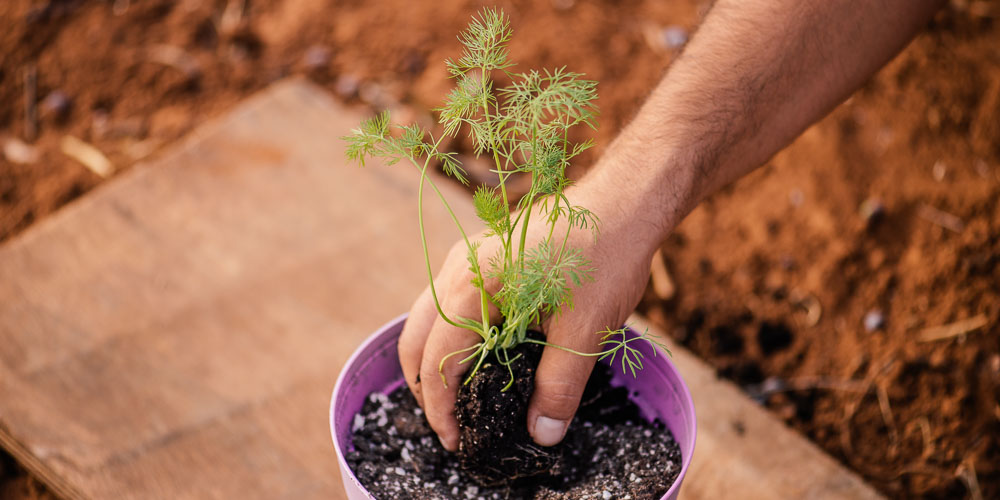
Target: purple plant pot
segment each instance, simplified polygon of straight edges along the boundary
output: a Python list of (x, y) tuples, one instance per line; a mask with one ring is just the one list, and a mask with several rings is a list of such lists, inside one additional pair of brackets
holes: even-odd
[[(353, 449), (351, 437), (351, 426), (354, 417), (361, 409), (368, 395), (375, 391), (389, 393), (404, 383), (397, 352), (397, 342), (406, 319), (405, 314), (382, 326), (358, 348), (347, 362), (338, 379), (331, 398), (330, 417), (331, 431), (347, 496), (350, 500), (375, 499), (361, 484), (345, 460), (345, 453)], [(662, 500), (675, 500), (691, 461), (695, 445), (696, 429), (695, 410), (689, 390), (668, 357), (662, 353), (654, 357), (651, 346), (645, 342), (637, 342), (644, 355), (644, 370), (635, 378), (615, 369), (611, 385), (627, 387), (634, 396), (633, 401), (639, 406), (643, 416), (649, 420), (657, 418), (664, 422), (680, 445), (682, 457), (682, 468), (674, 483), (663, 496)], [(630, 336), (638, 335), (630, 329)]]

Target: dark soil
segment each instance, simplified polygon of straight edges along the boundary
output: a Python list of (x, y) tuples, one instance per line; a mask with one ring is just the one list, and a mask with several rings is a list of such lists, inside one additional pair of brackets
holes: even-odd
[[(639, 309), (732, 380), (746, 387), (780, 418), (893, 498), (1000, 498), (1000, 203), (1000, 1), (953, 0), (906, 50), (847, 101), (759, 171), (709, 199), (686, 220), (662, 249), (677, 292), (666, 298), (649, 291)], [(70, 134), (98, 147), (120, 172), (170, 145), (193, 128), (284, 75), (304, 75), (349, 103), (427, 120), (451, 84), (440, 63), (458, 52), (457, 33), (482, 3), (461, 0), (409, 1), (248, 0), (240, 12), (240, 0), (3, 0), (0, 7), (0, 139), (18, 139), (37, 151), (16, 161), (0, 153), (0, 241), (10, 238), (105, 181), (59, 151), (60, 138)], [(663, 29), (690, 33), (707, 3), (699, 0), (659, 1), (498, 1), (511, 16), (515, 35), (511, 50), (520, 68), (565, 66), (599, 81), (601, 115), (595, 156), (628, 120), (676, 53)], [(988, 323), (977, 330), (933, 343), (913, 340), (925, 329), (981, 315)], [(25, 74), (36, 70), (37, 137), (27, 136)], [(196, 61), (196, 74), (156, 61), (164, 46), (176, 47)], [(28, 481), (16, 467), (0, 470), (0, 482), (22, 484)]]
[[(363, 485), (378, 499), (490, 498), (495, 499), (656, 499), (663, 495), (679, 473), (681, 464), (680, 448), (660, 421), (645, 422), (624, 388), (609, 388), (609, 368), (599, 364), (588, 385), (581, 408), (571, 425), (566, 438), (560, 445), (546, 449), (535, 446), (514, 445), (502, 455), (484, 455), (477, 461), (461, 460), (441, 447), (408, 389), (404, 385), (388, 395), (377, 393), (370, 396), (354, 422), (353, 442), (356, 449), (347, 455), (348, 462)], [(484, 477), (483, 472), (470, 473), (469, 468), (473, 463), (487, 467), (491, 473), (513, 471), (518, 476), (506, 482), (498, 482), (493, 475), (486, 475), (491, 486), (484, 486), (476, 479)], [(503, 423), (504, 435), (526, 434), (524, 417), (508, 417), (509, 423)], [(535, 454), (541, 452), (546, 456), (541, 461), (558, 465), (542, 473), (524, 474), (526, 464), (536, 464)], [(533, 459), (517, 461), (517, 466), (495, 463), (503, 456), (520, 458), (527, 455)], [(476, 433), (482, 442), (497, 443), (498, 434)]]
[(7, 454), (0, 453), (0, 499), (7, 500), (56, 500), (55, 496), (37, 479), (29, 474)]
[[(528, 404), (533, 391), (535, 369), (541, 356), (542, 345), (523, 343), (510, 353), (512, 357), (522, 357), (510, 365), (511, 371), (497, 362), (484, 364), (469, 383), (461, 386), (457, 397), (455, 413), (460, 427), (460, 446), (457, 452), (463, 471), (481, 486), (495, 486), (511, 482), (515, 479), (548, 474), (559, 476), (563, 466), (561, 449), (537, 446), (533, 441), (526, 428)], [(509, 382), (513, 384), (503, 391)]]

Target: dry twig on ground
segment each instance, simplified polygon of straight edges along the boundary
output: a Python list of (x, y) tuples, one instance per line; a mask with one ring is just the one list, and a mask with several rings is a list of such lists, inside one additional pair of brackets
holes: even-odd
[(927, 328), (921, 331), (918, 336), (918, 342), (927, 342), (946, 339), (972, 332), (985, 326), (988, 322), (988, 318), (984, 314), (980, 314), (967, 319), (940, 326)]

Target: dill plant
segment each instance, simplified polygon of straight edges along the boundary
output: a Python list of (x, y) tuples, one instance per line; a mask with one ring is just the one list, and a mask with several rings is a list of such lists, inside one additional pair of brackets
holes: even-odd
[[(439, 363), (439, 370), (452, 356), (464, 356), (460, 363), (473, 363), (465, 382), (469, 381), (492, 354), (512, 375), (504, 391), (514, 382), (511, 365), (521, 354), (510, 355), (516, 345), (526, 342), (543, 344), (585, 356), (620, 358), (622, 371), (641, 369), (643, 353), (629, 344), (640, 339), (667, 349), (645, 333), (628, 339), (625, 328), (600, 331), (603, 352), (584, 353), (528, 337), (529, 328), (573, 305), (572, 288), (590, 280), (593, 269), (581, 249), (570, 246), (569, 239), (572, 229), (590, 230), (597, 239), (599, 231), (597, 216), (584, 207), (573, 205), (563, 191), (572, 183), (564, 174), (572, 159), (594, 145), (591, 140), (574, 144), (568, 139), (569, 129), (582, 125), (596, 130), (596, 82), (582, 79), (580, 74), (561, 69), (512, 73), (507, 47), (512, 35), (508, 17), (500, 10), (484, 8), (459, 37), (464, 49), (461, 57), (445, 63), (456, 84), (438, 111), (442, 133), (437, 136), (415, 124), (398, 127), (393, 134), (388, 110), (366, 120), (347, 137), (347, 157), (364, 165), (367, 158), (377, 157), (389, 165), (406, 161), (420, 171), (417, 217), (425, 263), (434, 304), (440, 317), (451, 325), (475, 332), (481, 340), (468, 348), (448, 354)], [(471, 282), (480, 294), (481, 317), (449, 317), (440, 306), (428, 254), (422, 209), (425, 184), (431, 187), (454, 221), (466, 246)], [(485, 237), (500, 239), (499, 252), (489, 257), (486, 269), (480, 264), (479, 245), (470, 238), (428, 172), (433, 165), (467, 186), (469, 181), (455, 153), (439, 149), (445, 136), (455, 137), (464, 130), (470, 136), (477, 157), (489, 157), (498, 180), (498, 187), (478, 186), (473, 195), (474, 210), (486, 227)], [(514, 174), (530, 175), (530, 189), (518, 200), (510, 200), (506, 183)], [(529, 223), (547, 225), (547, 237), (526, 249)], [(498, 90), (494, 75), (501, 71), (513, 83)], [(500, 282), (499, 291), (491, 294), (484, 285), (489, 277)], [(500, 311), (502, 323), (490, 317), (490, 304)]]

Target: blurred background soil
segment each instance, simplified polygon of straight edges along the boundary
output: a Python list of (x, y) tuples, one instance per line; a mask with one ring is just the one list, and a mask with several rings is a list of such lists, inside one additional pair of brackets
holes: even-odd
[[(795, 428), (894, 498), (1000, 498), (1000, 145), (1000, 2), (956, 0), (898, 57), (850, 99), (758, 171), (715, 195), (692, 213), (666, 243), (640, 311)], [(432, 111), (450, 87), (441, 62), (459, 51), (455, 35), (484, 3), (460, 1), (168, 0), (5, 0), (0, 7), (0, 241), (7, 240), (135, 163), (156, 155), (199, 124), (233, 107), (239, 100), (287, 75), (304, 75), (353, 106), (394, 109), (402, 121), (433, 122)], [(498, 1), (510, 15), (516, 32), (511, 54), (522, 68), (566, 66), (600, 82), (601, 125), (596, 155), (626, 123), (696, 26), (707, 5), (701, 1)], [(0, 498), (50, 498), (41, 485), (7, 457), (0, 459)]]

